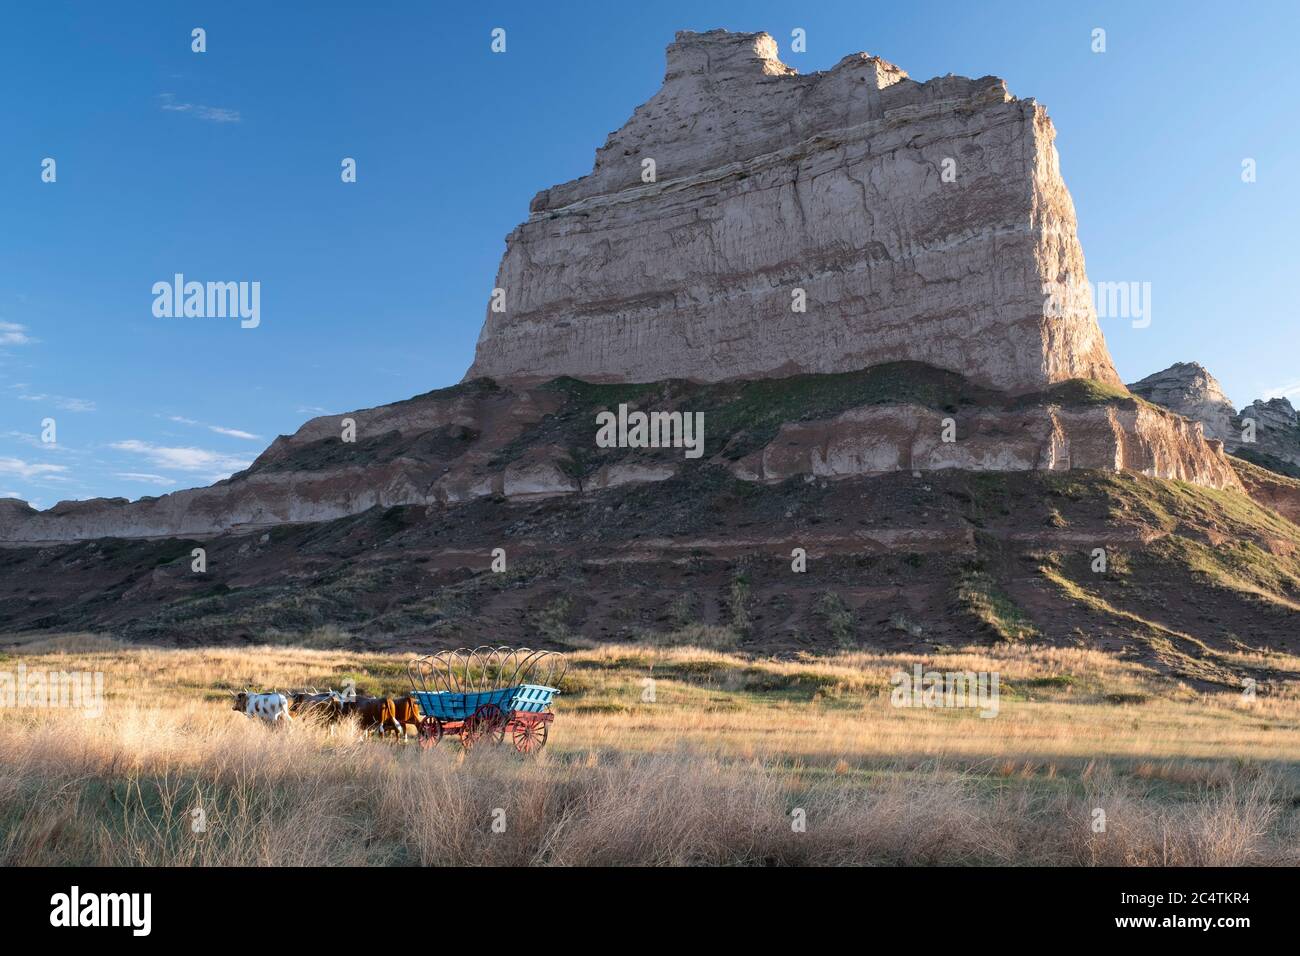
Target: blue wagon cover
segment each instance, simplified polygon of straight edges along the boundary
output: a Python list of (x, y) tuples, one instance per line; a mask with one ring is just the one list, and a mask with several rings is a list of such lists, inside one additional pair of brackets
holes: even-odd
[(436, 717), (440, 720), (463, 720), (472, 715), (481, 707), (491, 703), (507, 714), (513, 711), (532, 713), (545, 712), (558, 689), (541, 685), (523, 684), (517, 686), (478, 692), (462, 693), (447, 691), (430, 692), (417, 690), (413, 692), (423, 715)]

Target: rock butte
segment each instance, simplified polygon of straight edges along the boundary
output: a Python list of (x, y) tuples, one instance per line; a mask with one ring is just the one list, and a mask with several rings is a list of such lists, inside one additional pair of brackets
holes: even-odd
[[(1120, 385), (1089, 300), (1060, 293), (1068, 314), (1050, 316), (1049, 297), (1087, 281), (1073, 204), (1059, 171), (1053, 127), (1042, 105), (1012, 97), (1002, 79), (947, 76), (917, 84), (895, 65), (863, 52), (846, 57), (828, 71), (802, 76), (778, 60), (776, 43), (767, 33), (680, 32), (668, 49), (664, 86), (598, 149), (592, 173), (538, 193), (528, 219), (510, 234), (495, 286), (504, 292), (504, 311), (489, 311), (468, 376), (524, 383), (566, 375), (597, 382), (685, 379), (702, 382), (853, 370), (896, 360), (922, 361), (1003, 391), (1029, 391), (1076, 376)], [(792, 312), (792, 291), (806, 290), (807, 312)], [(655, 161), (657, 182), (642, 182), (644, 159)], [(955, 181), (943, 181), (944, 160), (955, 161)]]

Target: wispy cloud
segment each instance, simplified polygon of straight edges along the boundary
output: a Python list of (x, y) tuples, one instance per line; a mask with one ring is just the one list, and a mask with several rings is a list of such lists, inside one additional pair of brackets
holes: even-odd
[(52, 396), (52, 400), (57, 407), (63, 410), (77, 412), (92, 412), (96, 410), (96, 405), (93, 401), (63, 396)]
[(161, 446), (134, 439), (110, 444), (113, 449), (143, 456), (157, 467), (193, 472), (204, 472), (215, 476), (214, 481), (251, 466), (250, 461), (207, 449), (188, 447)]
[(178, 101), (173, 93), (164, 93), (159, 96), (161, 110), (172, 112), (188, 113), (202, 120), (219, 123), (237, 123), (241, 121), (240, 111), (232, 109)]
[(0, 320), (0, 345), (24, 345), (31, 344), (36, 341), (29, 335), (26, 326), (19, 324)]
[(209, 425), (208, 428), (215, 433), (237, 438), (249, 440), (258, 440), (261, 436), (243, 430), (213, 425)]
[(42, 402), (52, 405), (61, 410), (75, 412), (96, 412), (96, 403), (91, 400), (53, 394), (34, 392), (30, 390), (30, 386), (24, 383), (17, 383), (9, 386), (18, 392), (17, 398), (24, 401), (35, 402)]
[(129, 481), (146, 483), (164, 486), (170, 486), (176, 484), (175, 480), (165, 476), (147, 473), (126, 472), (124, 473), (117, 473), (114, 477)]
[(1264, 396), (1265, 400), (1269, 400), (1280, 397), (1291, 398), (1300, 396), (1300, 381), (1288, 384), (1266, 391)]
[(199, 118), (215, 122), (241, 122), (241, 116), (239, 111), (226, 108), (211, 107), (200, 105), (195, 108)]
[(241, 429), (205, 423), (188, 417), (177, 415), (170, 415), (167, 420), (186, 425), (203, 427), (217, 434), (247, 440), (260, 440), (262, 436)]
[(26, 445), (44, 450), (59, 451), (67, 451), (66, 446), (61, 446), (56, 442), (43, 442), (39, 435), (15, 430), (11, 430), (3, 433), (4, 438), (20, 442)]
[(18, 458), (0, 457), (0, 474), (14, 475), (27, 480), (46, 478), (51, 479), (67, 471), (66, 466), (28, 462)]

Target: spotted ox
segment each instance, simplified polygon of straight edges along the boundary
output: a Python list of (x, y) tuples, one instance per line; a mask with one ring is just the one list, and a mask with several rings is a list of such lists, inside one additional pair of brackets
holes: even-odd
[(289, 724), (291, 720), (289, 701), (284, 694), (276, 693), (251, 694), (247, 692), (240, 692), (234, 695), (233, 709), (250, 718), (257, 718), (272, 725)]
[(343, 701), (343, 711), (345, 715), (353, 714), (357, 716), (359, 725), (363, 733), (378, 730), (381, 736), (385, 735), (390, 726), (398, 737), (405, 735), (402, 726), (397, 719), (396, 706), (392, 698), (370, 697), (358, 697)]

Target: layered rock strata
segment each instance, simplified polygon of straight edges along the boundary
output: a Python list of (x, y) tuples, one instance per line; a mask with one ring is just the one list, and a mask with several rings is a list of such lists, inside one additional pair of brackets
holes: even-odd
[(776, 439), (735, 468), (738, 478), (778, 482), (799, 473), (833, 478), (864, 474), (951, 469), (978, 471), (1068, 471), (1072, 469), (1137, 472), (1152, 477), (1182, 480), (1214, 488), (1240, 490), (1241, 485), (1219, 442), (1204, 439), (1199, 424), (1135, 402), (1129, 407), (1104, 405), (1073, 409), (1048, 405), (1019, 411), (987, 410), (954, 417), (955, 441), (943, 441), (945, 413), (913, 405), (869, 406), (850, 410), (831, 420), (783, 425)]
[(664, 86), (598, 149), (592, 173), (538, 193), (528, 219), (510, 234), (469, 377), (523, 383), (567, 375), (595, 382), (645, 382), (677, 377), (702, 382), (853, 370), (895, 360), (920, 360), (1004, 391), (1029, 391), (1075, 376), (1119, 384), (1089, 298), (1067, 294), (1087, 285), (1073, 203), (1061, 177), (1051, 120), (1036, 101), (1015, 99), (1001, 79), (947, 76), (919, 83), (878, 57), (854, 53), (828, 71), (802, 76), (779, 61), (775, 42), (767, 33), (682, 32), (668, 49)]
[[(624, 485), (665, 481), (698, 464), (724, 467), (741, 480), (769, 483), (800, 475), (830, 478), (950, 469), (1009, 471), (1124, 470), (1238, 491), (1242, 488), (1219, 442), (1205, 439), (1199, 424), (1136, 400), (1071, 407), (1055, 404), (961, 409), (950, 413), (912, 403), (863, 404), (833, 415), (785, 423), (752, 452), (731, 457), (729, 435), (706, 432), (703, 459), (688, 463), (680, 449), (618, 450), (596, 468), (584, 472), (580, 460), (591, 451), (595, 423), (584, 410), (579, 419), (581, 440), (549, 433), (548, 425), (567, 400), (562, 392), (551, 388), (497, 388), (478, 383), (372, 409), (313, 419), (292, 436), (280, 436), (245, 472), (211, 486), (132, 502), (117, 498), (62, 503), (43, 513), (13, 499), (0, 500), (0, 544), (32, 544), (111, 537), (127, 538), (198, 537), (299, 523), (323, 522), (381, 507), (416, 504), (444, 507), (486, 498), (523, 499), (594, 493)], [(358, 439), (354, 444), (341, 440), (343, 418), (355, 420)], [(953, 418), (953, 442), (944, 441), (944, 418)]]

